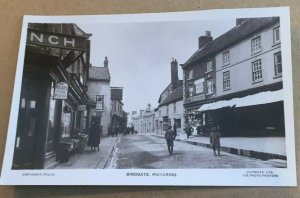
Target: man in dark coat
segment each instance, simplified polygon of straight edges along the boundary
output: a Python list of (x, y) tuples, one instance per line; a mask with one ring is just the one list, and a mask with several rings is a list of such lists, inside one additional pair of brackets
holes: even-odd
[(168, 150), (170, 154), (171, 155), (172, 155), (174, 143), (173, 142), (175, 138), (175, 135), (173, 131), (172, 132), (172, 127), (170, 126), (169, 125), (165, 134), (165, 138), (167, 143)]

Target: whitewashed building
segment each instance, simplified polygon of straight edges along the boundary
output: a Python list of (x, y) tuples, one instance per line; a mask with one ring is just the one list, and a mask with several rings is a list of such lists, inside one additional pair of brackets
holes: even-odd
[[(89, 117), (88, 120), (90, 125), (91, 120), (93, 116), (97, 117), (100, 121), (100, 125), (102, 126), (102, 135), (107, 137), (111, 121), (111, 96), (110, 81), (111, 77), (109, 71), (108, 64), (108, 60), (106, 56), (104, 62), (104, 67), (89, 66), (89, 70), (88, 87), (87, 94), (89, 98), (89, 103), (91, 104), (91, 108), (88, 109), (89, 113), (88, 112)], [(102, 98), (101, 105), (100, 105), (102, 109), (100, 110), (96, 110), (96, 97), (100, 97), (99, 96)]]
[(199, 49), (182, 66), (184, 73), (184, 106), (187, 114), (194, 123), (200, 123), (204, 133), (209, 134), (209, 129), (213, 126), (218, 126), (223, 136), (284, 136), (284, 121), (282, 89), (282, 68), (280, 34), (280, 22), (278, 17), (267, 17), (265, 18), (248, 18), (235, 20), (237, 25), (214, 40), (209, 33), (199, 38)]
[(155, 109), (154, 120), (154, 132), (158, 134), (164, 134), (167, 125), (171, 125), (174, 130), (175, 127), (178, 133), (183, 132), (183, 125), (184, 121), (183, 117), (184, 113), (183, 102), (183, 81), (178, 79), (178, 63), (176, 59), (173, 59), (171, 63), (171, 82), (161, 94), (159, 98), (159, 106)]

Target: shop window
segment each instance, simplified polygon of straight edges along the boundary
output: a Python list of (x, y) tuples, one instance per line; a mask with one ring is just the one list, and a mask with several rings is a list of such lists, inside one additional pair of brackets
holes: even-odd
[(280, 42), (280, 27), (276, 27), (278, 28), (273, 29), (273, 40), (274, 44), (276, 44)]
[(257, 60), (259, 61), (252, 62), (252, 78), (253, 82), (261, 81), (263, 79), (262, 72), (262, 67), (261, 60)]
[[(51, 98), (50, 97), (49, 104), (49, 109), (48, 122), (47, 139), (47, 145), (46, 150), (47, 152), (54, 151), (55, 147), (54, 143), (55, 141), (55, 124), (56, 126), (55, 120), (55, 116), (56, 100)], [(51, 96), (55, 95), (54, 94), (54, 86), (52, 82), (51, 91)]]
[(230, 88), (230, 72), (228, 71), (224, 72), (223, 73), (223, 90), (231, 89)]
[(255, 53), (261, 50), (262, 49), (261, 44), (261, 36), (257, 36), (257, 37), (251, 40), (251, 52), (254, 53)]
[(281, 52), (277, 52), (279, 53), (275, 53), (274, 56), (274, 62), (275, 72), (275, 76), (279, 76), (282, 75), (282, 63)]
[(67, 102), (63, 101), (62, 103), (62, 107), (61, 122), (61, 136), (62, 138), (69, 137), (71, 136), (72, 120), (72, 110), (70, 106), (69, 106)]
[(224, 51), (222, 58), (223, 56), (223, 65), (226, 65), (230, 64), (230, 55), (229, 51), (225, 52)]

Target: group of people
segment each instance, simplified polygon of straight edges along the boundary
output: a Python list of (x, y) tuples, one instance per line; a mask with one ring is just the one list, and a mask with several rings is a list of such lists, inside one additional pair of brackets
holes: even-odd
[[(220, 156), (220, 140), (221, 134), (220, 136), (219, 128), (214, 126), (210, 130), (210, 144), (213, 150), (215, 158), (216, 156)], [(165, 135), (165, 138), (170, 156), (173, 153), (174, 141), (177, 135), (176, 128), (175, 126), (173, 131), (172, 128), (170, 125), (167, 128)], [(189, 129), (185, 132), (187, 132), (188, 139), (191, 134), (191, 129)]]

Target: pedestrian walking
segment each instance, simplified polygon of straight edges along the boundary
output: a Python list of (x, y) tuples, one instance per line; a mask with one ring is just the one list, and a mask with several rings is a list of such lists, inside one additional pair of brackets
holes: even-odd
[(165, 134), (165, 138), (167, 143), (168, 150), (170, 154), (171, 155), (172, 155), (174, 143), (175, 135), (172, 129), (172, 126), (168, 126), (167, 130)]
[(215, 157), (216, 156), (217, 156), (216, 150), (217, 152), (218, 150), (218, 156), (220, 156), (220, 134), (217, 127), (213, 127), (211, 132), (210, 135), (210, 140), (211, 148), (213, 149)]
[(90, 146), (92, 151), (95, 151), (97, 147), (98, 152), (99, 150), (100, 138), (100, 129), (101, 131), (99, 123), (94, 119), (92, 119), (90, 130), (88, 142), (88, 146)]

